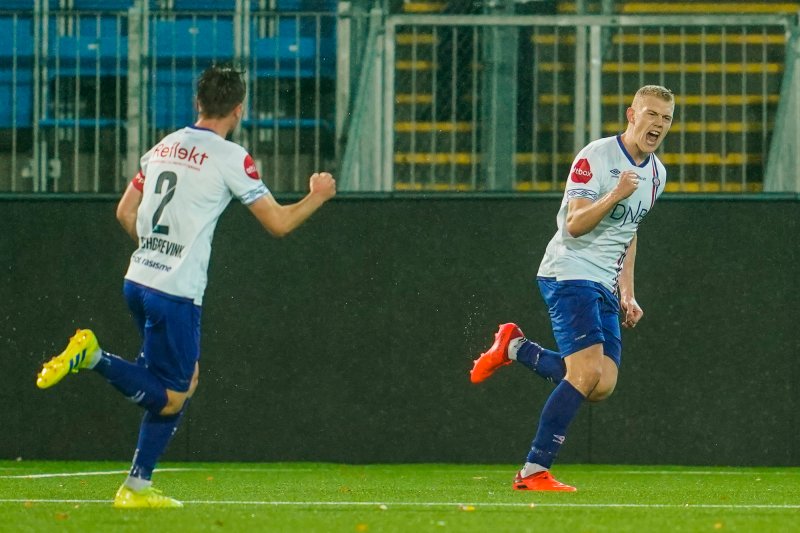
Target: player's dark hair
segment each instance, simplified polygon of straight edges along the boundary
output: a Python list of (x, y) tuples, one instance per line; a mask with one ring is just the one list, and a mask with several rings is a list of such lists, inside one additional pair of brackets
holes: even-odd
[(244, 72), (236, 69), (231, 64), (219, 65), (215, 64), (205, 70), (201, 75), (197, 84), (197, 101), (200, 114), (206, 118), (219, 118), (224, 117), (231, 113), (235, 107), (244, 101), (246, 90), (246, 84), (243, 76)]

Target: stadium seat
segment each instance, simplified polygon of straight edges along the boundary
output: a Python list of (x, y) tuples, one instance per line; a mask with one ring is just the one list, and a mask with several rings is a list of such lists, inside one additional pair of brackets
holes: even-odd
[(185, 17), (181, 18), (156, 20), (151, 27), (151, 52), (155, 57), (158, 63), (172, 63), (173, 59), (180, 64), (191, 63), (198, 60), (231, 59), (234, 51), (233, 42), (233, 21), (231, 17), (223, 17)]
[[(91, 11), (114, 12), (127, 11), (133, 4), (133, 0), (71, 0), (72, 10), (77, 11)], [(66, 7), (70, 4), (62, 0), (62, 6)]]
[(259, 77), (311, 77), (315, 76), (316, 51), (315, 40), (308, 38), (297, 39), (295, 36), (258, 38), (252, 48), (254, 73)]
[(19, 12), (23, 10), (33, 10), (34, 6), (34, 0), (5, 0), (0, 7), (0, 11), (14, 11)]
[(196, 77), (208, 66), (216, 61), (229, 61), (233, 59), (234, 50), (233, 41), (233, 18), (228, 16), (179, 16), (155, 20), (151, 26), (150, 38), (151, 62), (152, 66), (151, 71), (151, 111), (150, 122), (158, 129), (167, 129), (184, 126), (194, 121), (195, 112), (192, 104)]
[(91, 15), (76, 15), (77, 23), (70, 34), (59, 34), (59, 29), (55, 19), (50, 20), (48, 26), (49, 37), (48, 60), (48, 73), (49, 77), (75, 75), (80, 76), (95, 75), (99, 72), (99, 76), (126, 76), (128, 52), (127, 21), (119, 17), (102, 17)]
[(0, 106), (0, 128), (21, 127), (32, 127), (33, 93), (33, 23), (32, 17), (5, 15), (0, 12), (0, 101), (14, 104)]
[[(312, 77), (318, 74), (323, 77), (331, 78), (335, 77), (336, 52), (335, 31), (325, 31), (325, 18), (319, 20), (320, 27), (318, 32), (317, 25), (317, 17), (299, 15), (254, 17), (251, 24), (251, 46), (252, 62), (257, 77)], [(269, 34), (265, 29), (271, 29), (273, 33)]]
[(212, 12), (234, 12), (236, 7), (236, 0), (174, 0), (172, 10), (178, 12), (178, 11), (199, 13)]

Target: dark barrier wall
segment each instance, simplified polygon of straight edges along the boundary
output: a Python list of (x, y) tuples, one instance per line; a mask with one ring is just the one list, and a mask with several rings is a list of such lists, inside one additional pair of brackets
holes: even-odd
[[(472, 359), (490, 344), (498, 322), (517, 321), (529, 336), (552, 348), (549, 320), (532, 279), (545, 246), (554, 231), (557, 199), (466, 198), (462, 199), (336, 199), (293, 235), (279, 241), (266, 235), (244, 207), (232, 205), (218, 226), (204, 308), (200, 388), (165, 460), (400, 462), (522, 462), (550, 385), (520, 366), (512, 365), (478, 387), (468, 382)], [(800, 203), (788, 201), (661, 201), (642, 226), (636, 265), (637, 296), (646, 313), (640, 326), (624, 335), (623, 365), (616, 393), (608, 402), (585, 407), (576, 420), (561, 454), (563, 462), (750, 465), (800, 465), (798, 263)], [(122, 279), (133, 244), (114, 221), (114, 201), (4, 201), (2, 207), (0, 306), (0, 401), (0, 458), (130, 459), (142, 413), (91, 371), (80, 374), (45, 392), (34, 387), (35, 373), (43, 359), (61, 350), (76, 327), (93, 327), (105, 349), (131, 358), (137, 352), (138, 338), (121, 296)]]

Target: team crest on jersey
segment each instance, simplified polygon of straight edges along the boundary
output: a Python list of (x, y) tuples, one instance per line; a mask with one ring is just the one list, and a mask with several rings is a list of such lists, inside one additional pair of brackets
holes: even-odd
[(593, 175), (590, 166), (588, 159), (583, 158), (577, 161), (572, 170), (570, 178), (574, 183), (587, 183), (591, 180)]
[(244, 160), (244, 169), (246, 174), (251, 178), (255, 180), (261, 179), (260, 178), (257, 167), (254, 161), (251, 156), (247, 154)]

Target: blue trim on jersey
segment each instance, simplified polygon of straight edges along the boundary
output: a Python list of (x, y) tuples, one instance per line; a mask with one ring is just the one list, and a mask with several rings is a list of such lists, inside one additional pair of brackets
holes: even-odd
[(625, 147), (621, 139), (621, 134), (617, 134), (616, 138), (619, 146), (623, 153), (629, 161), (633, 166), (637, 166), (639, 168), (645, 168), (650, 161), (652, 154), (648, 154), (648, 156), (641, 164), (637, 165)]
[(200, 131), (208, 131), (216, 134), (216, 132), (213, 132), (215, 131), (208, 128), (200, 127), (193, 125), (188, 125), (185, 127), (192, 129)]

